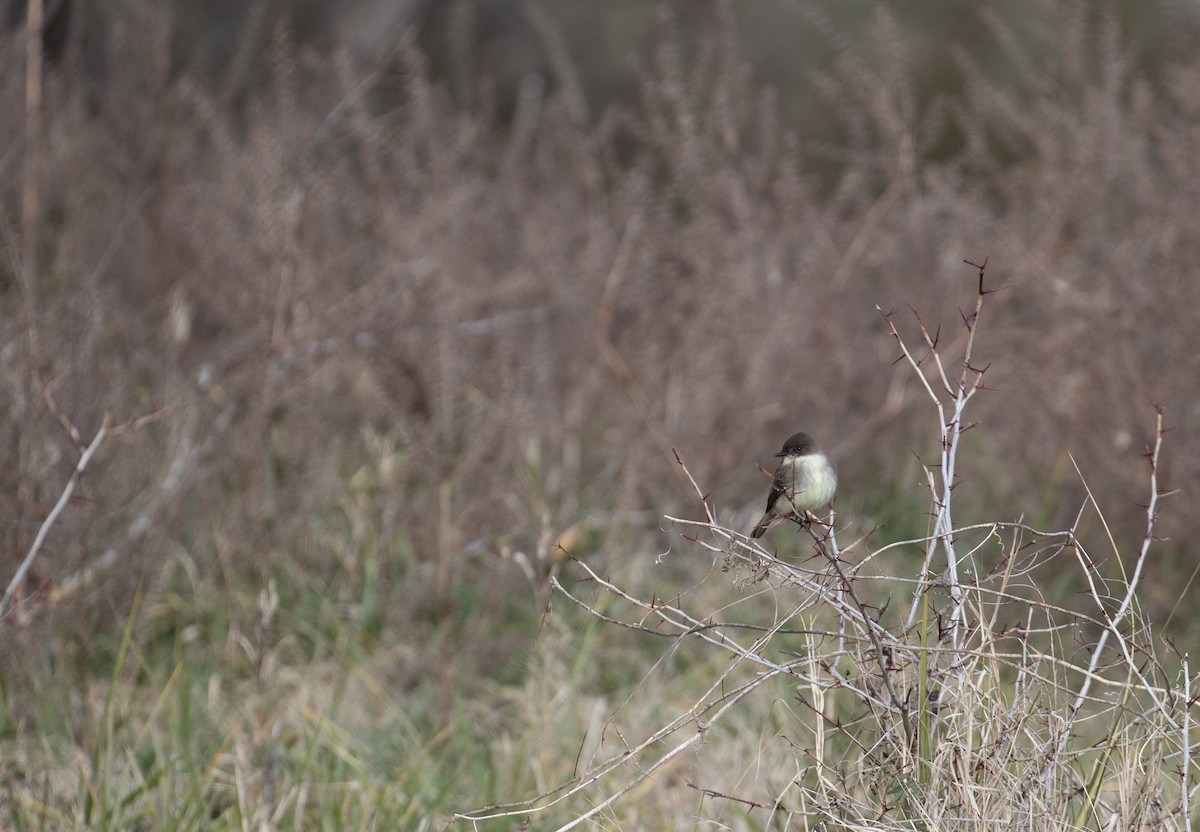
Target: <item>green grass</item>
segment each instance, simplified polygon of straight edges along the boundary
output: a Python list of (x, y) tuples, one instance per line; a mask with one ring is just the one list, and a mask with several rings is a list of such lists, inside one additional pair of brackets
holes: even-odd
[[(717, 698), (757, 679), (758, 669), (694, 639), (677, 640), (607, 625), (555, 593), (540, 607), (532, 586), (521, 602), (489, 607), (482, 584), (459, 592), (451, 619), (405, 619), (380, 600), (398, 597), (383, 575), (404, 579), (405, 565), (380, 557), (377, 566), (307, 572), (278, 568), (269, 586), (190, 584), (179, 570), (171, 587), (123, 613), (119, 637), (97, 639), (85, 650), (71, 640), (51, 666), (1, 674), (4, 824), (15, 829), (223, 829), (264, 824), (283, 829), (439, 829), (452, 814), (549, 794), (693, 708), (720, 677)], [(886, 719), (849, 690), (820, 690), (796, 677), (764, 681), (736, 710), (706, 729), (705, 740), (635, 787), (602, 815), (615, 828), (674, 828), (696, 815), (739, 829), (766, 829), (771, 794), (785, 811), (830, 813), (834, 804), (811, 804), (833, 788), (851, 805), (873, 806), (895, 828), (937, 828), (928, 795), (965, 787), (946, 783), (964, 753), (979, 760), (969, 777), (984, 794), (1028, 773), (1032, 764), (1015, 748), (990, 757), (979, 749), (998, 739), (985, 720), (1018, 708), (1039, 737), (1066, 705), (1075, 677), (1046, 670), (1064, 686), (1019, 689), (1020, 662), (979, 641), (956, 699), (931, 724), (926, 710), (917, 766), (887, 738)], [(807, 596), (785, 582), (739, 583), (738, 573), (712, 568), (698, 549), (656, 567), (650, 539), (592, 564), (640, 599), (657, 598), (741, 627), (726, 631), (774, 662), (828, 662), (834, 641), (784, 631), (759, 644), (753, 628), (777, 623)], [(1078, 796), (1063, 798), (1073, 820), (1058, 828), (1096, 829), (1106, 797), (1149, 759), (1170, 765), (1172, 740), (1130, 710), (1104, 708), (1082, 724), (1067, 771)], [(899, 634), (911, 601), (911, 585), (891, 576), (915, 575), (916, 552), (872, 560), (856, 585), (885, 628)], [(612, 618), (670, 633), (670, 627), (594, 585), (581, 565), (569, 562), (557, 574), (564, 587)], [(535, 815), (537, 828), (560, 826), (638, 774), (636, 765), (617, 765), (592, 786)], [(944, 658), (937, 673), (923, 663), (899, 671), (894, 683), (911, 694), (948, 685)], [(870, 650), (838, 659), (842, 672), (880, 693)], [(1079, 661), (1071, 637), (1027, 637), (1025, 650)], [(788, 631), (836, 627), (837, 617), (820, 604), (786, 622)], [(641, 767), (697, 730), (687, 720), (635, 757)], [(497, 664), (483, 662), (479, 653), (506, 640), (515, 644)], [(480, 824), (484, 829), (520, 829), (520, 813)], [(918, 631), (900, 640), (929, 649), (937, 640)], [(367, 560), (378, 542), (367, 537), (353, 547)]]
[[(53, 669), (16, 679), (7, 672), (0, 676), (5, 693), (18, 686), (29, 694), (20, 708), (6, 695), (3, 781), (12, 828), (221, 829), (269, 818), (282, 829), (414, 828), (460, 809), (537, 793), (546, 783), (567, 775), (578, 750), (581, 709), (629, 695), (654, 656), (627, 638), (602, 638), (602, 625), (559, 600), (543, 628), (530, 594), (521, 613), (479, 628), (474, 597), (464, 589), (456, 618), (433, 625), (395, 619), (381, 626), (369, 570), (324, 576), (333, 592), (317, 593), (309, 576), (280, 573), (274, 596), (252, 585), (178, 587), (150, 605), (141, 603), (125, 613), (120, 638), (61, 656)], [(489, 674), (479, 673), (469, 641), (476, 636), (520, 642), (508, 659)]]

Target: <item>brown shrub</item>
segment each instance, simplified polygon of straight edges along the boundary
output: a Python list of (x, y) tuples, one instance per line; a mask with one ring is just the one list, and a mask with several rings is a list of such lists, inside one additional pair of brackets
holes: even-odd
[[(57, 583), (111, 551), (99, 581), (119, 598), (165, 559), (189, 552), (202, 570), (264, 571), (301, 556), (325, 574), (319, 533), (351, 476), (378, 454), (367, 435), (388, 437), (394, 452), (374, 503), (382, 545), (412, 547), (411, 596), (433, 583), (444, 604), (464, 573), (463, 550), (534, 549), (590, 513), (671, 509), (689, 501), (670, 452), (676, 448), (717, 503), (751, 514), (763, 485), (752, 467), (799, 428), (821, 437), (843, 468), (842, 506), (869, 516), (920, 479), (912, 451), (931, 457), (912, 414), (922, 394), (892, 363), (896, 353), (875, 308), (915, 306), (944, 339), (962, 338), (957, 305), (970, 300), (975, 274), (960, 261), (990, 255), (990, 273), (1013, 288), (999, 295), (976, 355), (995, 362), (966, 473), (998, 513), (1055, 523), (1077, 511), (1084, 491), (1067, 458), (1072, 454), (1109, 514), (1136, 530), (1142, 454), (1159, 400), (1175, 428), (1163, 457), (1168, 486), (1197, 477), (1200, 349), (1191, 266), (1198, 254), (1200, 64), (1171, 65), (1162, 85), (1138, 73), (1113, 25), (1071, 12), (1026, 35), (1063, 39), (1012, 84), (999, 86), (963, 57), (964, 95), (916, 106), (897, 27), (881, 16), (878, 66), (843, 48), (830, 71), (811, 77), (848, 140), (832, 150), (780, 125), (774, 94), (752, 80), (725, 21), (694, 53), (684, 51), (668, 14), (635, 98), (592, 115), (545, 18), (550, 88), (528, 78), (511, 121), (486, 83), (461, 107), (407, 41), (383, 64), (362, 67), (347, 50), (317, 54), (277, 29), (262, 85), (235, 60), (223, 85), (172, 67), (170, 21), (140, 3), (113, 18), (102, 79), (69, 58), (47, 70), (44, 121), (36, 243), (16, 233), (29, 148), (20, 118), (0, 121), (0, 185), (9, 257), (0, 266), (0, 364), (6, 468), (0, 498), (7, 581), (77, 459), (33, 380), (52, 382), (54, 399), (87, 439), (108, 411), (120, 422), (162, 409), (162, 419), (112, 442), (86, 478), (86, 501), (61, 518), (37, 572)], [(24, 111), (20, 41), (0, 44), (0, 107)], [(1197, 520), (1181, 511), (1163, 519), (1165, 533), (1186, 540)], [(22, 253), (38, 245), (38, 271), (21, 275)]]

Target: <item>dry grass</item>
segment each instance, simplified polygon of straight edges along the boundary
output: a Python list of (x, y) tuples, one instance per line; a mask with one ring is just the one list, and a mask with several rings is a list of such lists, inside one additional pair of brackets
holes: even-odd
[[(666, 684), (676, 703), (663, 721), (631, 732), (628, 715), (662, 692), (641, 685), (585, 743), (574, 776), (532, 800), (468, 812), (458, 819), (478, 823), (516, 817), (564, 830), (588, 823), (626, 828), (644, 813), (636, 792), (649, 788), (680, 817), (710, 818), (731, 829), (990, 829), (1189, 829), (1197, 789), (1192, 758), (1190, 673), (1187, 658), (1159, 640), (1137, 597), (1156, 536), (1163, 421), (1158, 413), (1142, 545), (1131, 555), (1109, 540), (1122, 577), (1109, 582), (1098, 568), (1101, 553), (1080, 537), (1080, 524), (1051, 534), (1011, 521), (956, 525), (951, 505), (967, 414), (986, 374), (971, 352), (986, 293), (982, 266), (977, 306), (964, 320), (969, 336), (964, 353), (947, 357), (922, 325), (924, 361), (919, 363), (889, 319), (888, 324), (936, 409), (943, 455), (927, 469), (933, 534), (873, 547), (867, 535), (841, 549), (834, 525), (796, 529), (811, 545), (803, 560), (781, 559), (739, 531), (720, 524), (700, 487), (705, 520), (672, 519), (686, 540), (720, 567), (707, 581), (738, 583), (746, 597), (715, 607), (700, 585), (669, 598), (647, 595), (580, 562), (584, 580), (553, 586), (599, 620), (673, 642), (664, 657), (697, 642), (712, 674), (703, 685)], [(1065, 572), (1088, 589), (1083, 610), (1069, 610), (1044, 595), (1047, 576)], [(920, 552), (925, 565), (914, 580), (879, 568), (907, 551)], [(753, 752), (738, 735), (762, 720)], [(566, 807), (575, 807), (569, 820), (553, 820)]]
[[(732, 3), (715, 3), (699, 36), (664, 8), (652, 52), (640, 59), (636, 93), (601, 109), (590, 99), (551, 9), (527, 8), (546, 68), (509, 103), (467, 55), (444, 84), (408, 30), (369, 62), (339, 38), (322, 53), (281, 25), (252, 26), (218, 69), (189, 64), (170, 5), (134, 1), (102, 10), (106, 20), (46, 66), (39, 107), (28, 98), (20, 29), (0, 35), (0, 109), (27, 117), (0, 119), (0, 580), (13, 591), (4, 617), (1, 726), (21, 762), (1, 769), (5, 789), (79, 820), (103, 791), (95, 771), (131, 777), (145, 763), (162, 778), (132, 791), (159, 801), (233, 788), (235, 766), (260, 767), (318, 723), (325, 746), (293, 767), (297, 790), (350, 773), (312, 760), (372, 760), (354, 772), (392, 799), (375, 745), (321, 710), (286, 711), (279, 674), (324, 667), (334, 690), (313, 682), (318, 701), (337, 701), (338, 668), (357, 668), (398, 731), (430, 780), (384, 812), (397, 821), (535, 793), (571, 779), (579, 726), (612, 704), (587, 698), (638, 679), (644, 644), (574, 646), (568, 635), (539, 619), (560, 541), (599, 575), (626, 568), (621, 553), (679, 546), (657, 523), (696, 505), (676, 451), (718, 511), (711, 530), (742, 528), (762, 497), (753, 459), (800, 427), (820, 437), (842, 468), (840, 511), (860, 530), (887, 523), (870, 545), (945, 537), (924, 529), (924, 468), (944, 447), (919, 427), (927, 392), (903, 369), (877, 313), (912, 305), (943, 326), (939, 350), (961, 354), (962, 259), (989, 254), (997, 285), (976, 350), (998, 359), (971, 406), (977, 423), (957, 470), (976, 487), (956, 516), (1075, 531), (1074, 544), (1094, 554), (1103, 516), (1121, 553), (1144, 535), (1142, 452), (1157, 439), (1146, 418), (1153, 401), (1166, 406), (1170, 446), (1157, 471), (1162, 491), (1200, 477), (1200, 331), (1195, 327), (1200, 63), (1173, 59), (1149, 76), (1113, 17), (1085, 2), (1044, 8), (1022, 28), (981, 17), (1009, 70), (1002, 84), (960, 43), (937, 47), (957, 64), (961, 95), (915, 88), (905, 28), (880, 9), (867, 42), (844, 39), (811, 12), (780, 19), (824, 38), (835, 59), (803, 77), (824, 103), (821, 125), (789, 124), (740, 51)], [(975, 676), (950, 662), (919, 672), (908, 664), (935, 654), (892, 619), (899, 689), (923, 681), (965, 704), (938, 717), (944, 737), (971, 737), (957, 714), (983, 714), (1014, 686), (1010, 637), (960, 636)], [(1139, 622), (1165, 619), (1188, 595), (1197, 516), (1166, 512), (1154, 531), (1166, 541), (1141, 576)], [(1146, 630), (1106, 625), (1082, 579), (1114, 580), (1125, 560), (1113, 554), (1065, 574), (1066, 549), (1029, 577), (1050, 602), (1147, 651)], [(978, 562), (961, 624), (997, 621), (1039, 630), (1029, 653), (1078, 664), (1073, 640), (1000, 605), (992, 559)], [(1171, 680), (1130, 680), (1124, 714), (1161, 689), (1163, 723), (1115, 723), (1095, 736), (1135, 737), (1178, 719)], [(931, 778), (951, 766), (905, 746), (887, 708), (870, 717), (892, 765), (919, 760)], [(693, 562), (626, 574), (667, 597), (698, 580)], [(180, 710), (168, 733), (131, 736), (104, 720), (112, 702), (130, 721)], [(563, 682), (572, 695), (545, 714), (512, 705), (514, 692)], [(815, 799), (823, 781), (791, 773), (752, 799)], [(1079, 678), (1044, 665), (1048, 709), (1079, 691)], [(764, 742), (785, 721), (749, 732), (771, 771), (798, 756)], [(514, 766), (538, 733), (555, 761), (532, 773)], [(237, 797), (242, 818), (274, 811), (264, 792)], [(76, 480), (71, 478), (107, 415), (113, 428)], [(187, 758), (187, 787), (150, 762)], [(718, 677), (702, 651), (688, 685)], [(189, 748), (187, 726), (201, 710), (206, 741)], [(1163, 631), (1190, 640), (1195, 628), (1175, 617)], [(299, 825), (314, 804), (296, 796), (289, 809)], [(643, 688), (696, 702), (692, 687)], [(856, 645), (841, 660), (880, 670)], [(630, 718), (643, 728), (662, 716), (650, 707)], [(455, 25), (469, 27), (471, 3), (458, 2)], [(1036, 538), (1007, 538), (1001, 560)], [(775, 688), (791, 708), (792, 676)], [(573, 651), (606, 668), (578, 669)], [(10, 581), (37, 543), (23, 581)], [(47, 524), (69, 481), (75, 491)], [(537, 628), (552, 646), (528, 647)], [(616, 581), (636, 599), (643, 585)]]

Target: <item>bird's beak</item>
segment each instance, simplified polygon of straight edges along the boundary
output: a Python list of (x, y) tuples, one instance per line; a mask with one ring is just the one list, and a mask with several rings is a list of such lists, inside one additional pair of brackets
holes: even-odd
[(782, 450), (773, 455), (780, 458), (787, 456), (787, 453)]

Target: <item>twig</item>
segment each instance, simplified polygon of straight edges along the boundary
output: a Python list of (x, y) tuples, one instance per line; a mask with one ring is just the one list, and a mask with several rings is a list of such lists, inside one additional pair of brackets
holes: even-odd
[[(963, 261), (977, 270), (978, 284), (974, 314), (963, 318), (969, 334), (963, 357), (961, 373), (957, 384), (951, 383), (937, 347), (937, 338), (932, 336), (914, 310), (921, 335), (936, 367), (937, 376), (946, 392), (951, 397), (952, 415), (947, 419), (947, 405), (934, 390), (920, 364), (908, 348), (888, 313), (876, 306), (907, 361), (916, 373), (938, 411), (941, 444), (940, 457), (940, 487), (936, 485), (932, 473), (926, 469), (935, 506), (934, 535), (946, 555), (946, 577), (952, 604), (950, 616), (950, 638), (955, 645), (959, 644), (964, 622), (964, 597), (958, 574), (959, 559), (951, 532), (951, 503), (956, 474), (957, 451), (964, 428), (963, 415), (966, 405), (980, 388), (986, 367), (978, 370), (971, 362), (975, 333), (985, 295), (992, 292), (984, 284), (987, 262), (986, 258), (982, 263)], [(915, 602), (927, 587), (918, 587), (906, 624), (907, 628), (913, 626), (919, 604)], [(932, 548), (926, 555), (925, 577), (928, 581)], [(968, 384), (968, 376), (975, 373), (974, 381)]]
[(44, 137), (43, 76), (44, 68), (42, 40), (44, 21), (44, 0), (29, 0), (26, 10), (25, 43), (26, 49), (25, 96), (25, 135), (21, 198), (21, 266), (18, 273), (25, 301), (30, 349), (35, 365), (40, 355), (40, 344), (36, 314), (36, 287), (40, 277), (39, 250), (41, 203), (41, 174)]
[(1190, 707), (1191, 703), (1190, 684), (1189, 655), (1185, 653), (1182, 659), (1183, 689), (1182, 744), (1181, 765), (1181, 793), (1182, 813), (1185, 820), (1185, 828), (1188, 832), (1192, 831), (1192, 824), (1189, 801), (1190, 797), (1189, 790), (1190, 770), (1192, 763), (1192, 759), (1190, 743)]
[[(1125, 595), (1116, 613), (1105, 621), (1105, 627), (1093, 649), (1079, 693), (1071, 706), (1057, 746), (1058, 755), (1048, 758), (1044, 773), (1045, 785), (1048, 789), (1054, 758), (1061, 754), (1071, 733), (1071, 729), (1083, 705), (1091, 685), (1102, 654), (1111, 635), (1124, 645), (1124, 640), (1117, 628), (1130, 610), (1148, 553), (1153, 540), (1159, 494), (1157, 480), (1157, 469), (1163, 434), (1163, 411), (1161, 406), (1156, 406), (1156, 428), (1154, 445), (1148, 456), (1150, 467), (1150, 497), (1147, 507), (1147, 518), (1146, 529), (1133, 575), (1128, 582)], [(1144, 688), (1153, 698), (1156, 705), (1170, 723), (1175, 723), (1147, 683)], [(1136, 667), (1126, 653), (1127, 661), (1136, 672)]]
[(42, 546), (50, 529), (68, 502), (78, 482), (94, 454), (107, 434), (110, 417), (106, 412), (100, 428), (92, 441), (82, 454), (57, 503), (43, 522), (28, 553), (14, 575), (0, 602), (0, 619), (3, 619), (11, 598), (24, 577)]
[(891, 674), (885, 652), (877, 632), (874, 620), (869, 617), (865, 606), (839, 564), (835, 554), (828, 551), (817, 534), (810, 529), (808, 530), (816, 542), (818, 551), (824, 556), (836, 573), (840, 581), (839, 591), (848, 594), (858, 609), (866, 626), (867, 633), (875, 650), (881, 676), (891, 698), (891, 706), (899, 710), (905, 731), (907, 740), (910, 744), (914, 735), (907, 706), (897, 694), (892, 681)]

